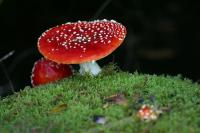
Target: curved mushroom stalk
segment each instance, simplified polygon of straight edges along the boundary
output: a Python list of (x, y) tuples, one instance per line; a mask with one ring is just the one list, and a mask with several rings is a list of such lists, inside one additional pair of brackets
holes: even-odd
[(80, 74), (82, 74), (82, 75), (86, 73), (88, 73), (94, 76), (98, 75), (101, 71), (101, 69), (99, 65), (98, 66), (97, 62), (93, 61), (92, 62), (88, 62), (80, 64), (78, 65), (80, 65), (80, 69), (79, 70)]

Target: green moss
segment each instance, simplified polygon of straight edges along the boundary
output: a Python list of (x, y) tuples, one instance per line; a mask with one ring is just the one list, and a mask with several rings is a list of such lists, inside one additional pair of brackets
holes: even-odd
[[(117, 71), (113, 71), (115, 67), (111, 66), (104, 68), (103, 72), (98, 77), (92, 77), (88, 75), (84, 76), (77, 74), (69, 79), (64, 79), (53, 84), (49, 84), (33, 88), (27, 87), (22, 91), (11, 96), (1, 99), (0, 104), (0, 132), (48, 132), (97, 132), (101, 131), (108, 132), (145, 132), (156, 133), (165, 132), (174, 133), (178, 132), (187, 133), (193, 133), (200, 132), (200, 86), (187, 79), (183, 79), (179, 76), (175, 77), (167, 76), (148, 75), (135, 73), (134, 74), (123, 72), (117, 69)], [(155, 104), (162, 108), (167, 108), (168, 110), (163, 113), (161, 117), (155, 121), (149, 122), (140, 121), (136, 116), (136, 112), (141, 105), (137, 102), (140, 97), (144, 98), (144, 103)], [(109, 96), (123, 93), (128, 100), (128, 106), (125, 106), (113, 104), (106, 108), (103, 107), (105, 103), (104, 99)], [(107, 118), (107, 123), (103, 125), (99, 125), (92, 121), (92, 117), (95, 115), (103, 115)], [(154, 103), (148, 98), (151, 96), (155, 96), (155, 101)]]

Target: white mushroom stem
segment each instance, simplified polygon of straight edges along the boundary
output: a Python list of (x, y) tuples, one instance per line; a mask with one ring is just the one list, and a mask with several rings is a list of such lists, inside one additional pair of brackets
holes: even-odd
[(91, 62), (90, 62), (79, 64), (80, 65), (80, 69), (79, 70), (80, 74), (82, 74), (82, 75), (86, 73), (88, 73), (94, 76), (98, 75), (101, 71), (101, 69), (99, 65), (94, 61), (93, 61)]

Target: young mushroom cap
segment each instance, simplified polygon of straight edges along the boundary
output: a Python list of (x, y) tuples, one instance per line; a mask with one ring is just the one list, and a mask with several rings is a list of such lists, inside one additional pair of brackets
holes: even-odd
[(72, 23), (68, 23), (57, 26), (45, 31), (42, 35), (38, 40), (38, 48), (41, 54), (45, 57), (58, 63), (69, 64), (78, 64), (82, 63), (95, 61), (100, 59), (108, 55), (114, 51), (123, 41), (126, 35), (126, 28), (121, 24), (113, 20), (109, 21), (104, 19), (104, 20), (89, 21), (89, 22), (84, 21), (80, 21)]
[(53, 82), (64, 78), (67, 77), (71, 76), (73, 74), (72, 70), (70, 66), (66, 64), (59, 64), (57, 63), (44, 58), (42, 58), (35, 62), (35, 63), (32, 70), (31, 81), (32, 85), (35, 86), (48, 83), (51, 82)]
[(157, 119), (159, 114), (156, 112), (159, 112), (152, 107), (154, 106), (144, 105), (143, 105), (138, 112), (137, 115), (141, 120), (147, 120), (145, 121), (156, 120)]

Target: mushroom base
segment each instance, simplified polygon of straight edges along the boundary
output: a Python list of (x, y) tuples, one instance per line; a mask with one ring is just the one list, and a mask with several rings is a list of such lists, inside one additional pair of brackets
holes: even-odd
[(92, 62), (90, 62), (79, 64), (80, 66), (80, 71), (79, 69), (80, 74), (83, 74), (88, 73), (95, 76), (99, 74), (101, 71), (101, 69), (99, 65), (94, 61)]

